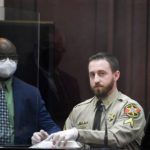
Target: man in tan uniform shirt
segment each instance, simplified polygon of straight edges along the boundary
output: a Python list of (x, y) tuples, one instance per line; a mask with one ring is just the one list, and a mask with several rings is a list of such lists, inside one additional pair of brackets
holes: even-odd
[(65, 125), (65, 131), (61, 131), (50, 135), (48, 139), (52, 141), (55, 144), (59, 145), (61, 141), (75, 140), (81, 143), (82, 146), (90, 148), (91, 147), (104, 147), (105, 124), (104, 111), (102, 114), (100, 124), (100, 130), (93, 130), (93, 124), (96, 111), (96, 105), (97, 101), (101, 100), (105, 107), (106, 112), (107, 116), (108, 138), (108, 146), (114, 148), (121, 148), (129, 150), (138, 150), (140, 146), (141, 141), (145, 124), (145, 118), (143, 110), (141, 106), (134, 100), (125, 95), (118, 91), (117, 86), (117, 81), (120, 76), (119, 68), (119, 64), (116, 58), (109, 54), (103, 53), (99, 53), (89, 58), (89, 75), (91, 88), (95, 96), (94, 97), (79, 104), (74, 107), (73, 110), (67, 119)]

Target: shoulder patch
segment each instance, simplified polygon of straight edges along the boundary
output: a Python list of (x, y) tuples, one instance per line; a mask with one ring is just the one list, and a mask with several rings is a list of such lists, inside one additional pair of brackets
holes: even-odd
[(132, 129), (134, 125), (133, 119), (131, 118), (128, 119), (124, 121), (125, 124), (129, 123)]
[(140, 111), (141, 111), (137, 106), (136, 104), (129, 104), (125, 107), (124, 111), (124, 115), (125, 113), (128, 117), (132, 118), (136, 118), (140, 116)]

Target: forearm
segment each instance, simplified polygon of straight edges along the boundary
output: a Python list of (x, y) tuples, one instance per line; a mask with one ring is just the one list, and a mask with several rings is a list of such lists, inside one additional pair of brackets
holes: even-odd
[[(79, 142), (91, 145), (95, 145), (104, 146), (104, 141), (105, 131), (96, 131), (95, 129), (95, 131), (88, 129), (83, 129), (85, 130), (81, 129), (78, 129), (79, 134), (78, 135), (78, 139), (77, 139)], [(109, 145), (114, 146), (116, 146), (116, 140), (115, 136), (112, 135), (112, 133), (108, 133), (109, 143)], [(110, 136), (111, 138), (111, 139), (109, 138)]]
[[(135, 143), (135, 149), (137, 145), (140, 145), (140, 136), (140, 134), (142, 138), (142, 132), (136, 131), (137, 130), (131, 132), (128, 130), (127, 132), (119, 131), (115, 132), (110, 130), (108, 130), (108, 146), (113, 147), (118, 147), (123, 148), (121, 147), (126, 147), (126, 145), (128, 145), (132, 143), (133, 146)], [(100, 147), (103, 147), (104, 145), (104, 141), (105, 131), (99, 131), (93, 130), (95, 131), (88, 129), (78, 129), (78, 138), (77, 140), (82, 143), (84, 143), (90, 145), (96, 145)], [(138, 135), (136, 136), (139, 137), (139, 138), (136, 138), (137, 141), (135, 141), (134, 135)], [(134, 141), (136, 142), (133, 142)]]

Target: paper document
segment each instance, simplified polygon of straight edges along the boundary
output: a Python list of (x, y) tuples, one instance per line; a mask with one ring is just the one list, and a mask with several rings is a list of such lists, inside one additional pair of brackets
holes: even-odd
[(56, 149), (54, 148), (58, 149), (62, 149), (75, 148), (80, 148), (80, 147), (76, 141), (68, 141), (65, 146), (61, 146), (64, 145), (64, 143), (63, 145), (64, 141), (61, 142), (60, 146), (54, 145), (52, 145), (54, 144), (50, 141), (43, 140), (43, 141), (30, 147), (31, 148), (43, 148), (50, 149), (51, 148)]

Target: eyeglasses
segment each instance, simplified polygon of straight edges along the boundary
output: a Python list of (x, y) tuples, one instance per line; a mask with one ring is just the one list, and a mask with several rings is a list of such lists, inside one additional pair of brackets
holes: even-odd
[(0, 55), (0, 60), (6, 60), (8, 58), (12, 60), (16, 60), (14, 61), (18, 60), (18, 55), (16, 54), (12, 55)]

